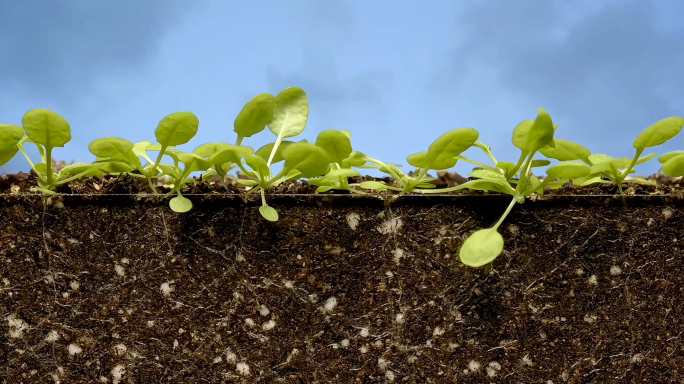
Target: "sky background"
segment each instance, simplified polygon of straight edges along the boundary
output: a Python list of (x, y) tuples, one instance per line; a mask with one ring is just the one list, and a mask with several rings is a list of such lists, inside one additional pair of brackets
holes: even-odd
[[(154, 131), (160, 119), (176, 111), (191, 111), (200, 118), (199, 134), (187, 145), (178, 148), (186, 151), (208, 142), (234, 142), (233, 121), (246, 101), (259, 94), (296, 86), (307, 91), (310, 105), (309, 123), (301, 137), (313, 141), (319, 132), (329, 129), (351, 130), (354, 149), (388, 162), (406, 164), (406, 155), (425, 150), (442, 133), (461, 127), (475, 127), (500, 161), (517, 161), (519, 153), (511, 143), (512, 130), (522, 119), (535, 119), (539, 106), (547, 109), (559, 127), (555, 137), (578, 142), (593, 151), (617, 157), (633, 157), (632, 141), (644, 129), (662, 118), (684, 115), (684, 28), (678, 15), (684, 14), (684, 2), (676, 0), (557, 0), (429, 0), (424, 2), (401, 0), (249, 0), (23, 0), (0, 2), (0, 122), (19, 125), (25, 111), (43, 107), (59, 113), (72, 124), (72, 142), (54, 151), (55, 160), (93, 161), (87, 147), (92, 140), (103, 137), (122, 137), (131, 141), (154, 140)], [(256, 148), (276, 139), (268, 129), (243, 143)], [(684, 133), (654, 151), (660, 154), (684, 147)], [(1, 171), (14, 172), (29, 169), (24, 157), (16, 157)], [(654, 160), (638, 169), (641, 174), (655, 173), (660, 165)], [(479, 160), (487, 159), (472, 148), (466, 155)], [(464, 175), (473, 167), (460, 163), (455, 169)]]

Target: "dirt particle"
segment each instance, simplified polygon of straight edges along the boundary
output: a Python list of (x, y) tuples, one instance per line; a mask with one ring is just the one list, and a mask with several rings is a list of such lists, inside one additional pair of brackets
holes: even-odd
[(519, 228), (517, 225), (511, 224), (508, 227), (509, 232), (513, 235), (515, 236), (516, 235), (519, 233)]
[(669, 208), (665, 208), (664, 210), (663, 208), (662, 215), (663, 215), (665, 219), (669, 219), (673, 216), (674, 212), (670, 209)]
[(618, 276), (618, 275), (622, 274), (622, 269), (618, 266), (611, 266), (610, 270), (610, 274), (614, 276)]
[(357, 213), (351, 213), (346, 216), (347, 223), (352, 230), (356, 230), (358, 224), (360, 220), (360, 215)]
[(392, 218), (385, 221), (379, 226), (377, 228), (378, 232), (382, 234), (396, 233), (403, 224), (403, 221), (399, 218)]
[(404, 250), (399, 248), (398, 248), (393, 251), (392, 252), (394, 257), (393, 258), (395, 264), (399, 264), (401, 260), (404, 256)]
[(323, 307), (323, 311), (326, 312), (331, 312), (335, 309), (338, 304), (338, 302), (337, 298), (333, 296), (327, 299)]
[(348, 347), (350, 343), (351, 342), (347, 339), (343, 339), (340, 343), (341, 346), (344, 347)]
[(598, 319), (598, 317), (594, 314), (586, 314), (584, 317), (584, 321), (590, 324), (591, 324), (595, 323)]
[(471, 360), (468, 365), (468, 369), (472, 372), (479, 370), (481, 368), (481, 364), (478, 362), (474, 360)]
[(405, 318), (404, 320), (405, 315), (402, 313), (400, 313), (395, 316), (395, 322), (398, 324), (404, 324), (405, 322)]
[(369, 330), (366, 328), (362, 328), (359, 334), (361, 337), (365, 338), (369, 336)]
[(111, 369), (111, 373), (113, 380), (113, 384), (117, 384), (120, 383), (124, 376), (126, 370), (124, 365), (120, 364)]
[(395, 373), (390, 370), (388, 370), (385, 374), (385, 378), (386, 378), (388, 382), (394, 382), (395, 380)]
[(114, 268), (117, 275), (122, 276), (126, 275), (125, 274), (125, 269), (122, 265), (116, 264), (115, 264)]
[(21, 319), (17, 319), (14, 315), (9, 315), (7, 319), (9, 327), (8, 336), (11, 338), (18, 339), (23, 337), (24, 331), (28, 330), (29, 326), (26, 322)]
[(229, 348), (227, 348), (225, 352), (226, 356), (226, 361), (231, 364), (233, 365), (237, 363), (237, 355)]
[(60, 337), (57, 331), (53, 330), (48, 333), (49, 334), (45, 337), (45, 341), (52, 342), (58, 341)]
[(237, 363), (236, 368), (236, 372), (241, 375), (244, 376), (249, 376), (250, 374), (250, 368), (248, 364), (244, 362), (239, 362), (241, 363)]
[(254, 327), (255, 325), (255, 324), (254, 320), (250, 318), (246, 318), (244, 321), (247, 326), (250, 327)]
[(79, 282), (74, 280), (70, 282), (70, 288), (73, 290), (78, 290), (80, 288), (80, 284)]
[(638, 362), (642, 361), (644, 359), (644, 355), (640, 353), (636, 353), (638, 354), (633, 355), (631, 359), (631, 361), (635, 363)]
[(118, 356), (123, 356), (127, 351), (127, 347), (123, 344), (117, 344), (117, 345), (113, 347), (114, 351), (114, 353)]
[(262, 304), (260, 308), (260, 314), (263, 316), (268, 316), (270, 313), (270, 311), (267, 306)]
[(82, 348), (79, 345), (72, 343), (70, 345), (69, 343), (68, 350), (69, 354), (73, 356), (82, 352)]
[(441, 327), (440, 326), (436, 326), (433, 331), (433, 333), (432, 333), (434, 337), (440, 336), (444, 334), (445, 330)]
[(265, 331), (269, 331), (275, 328), (276, 324), (274, 320), (269, 320), (262, 325), (262, 329)]
[(587, 281), (587, 284), (592, 285), (598, 285), (598, 279), (596, 275), (591, 275)]
[(378, 367), (381, 372), (385, 372), (389, 368), (390, 362), (381, 357), (379, 358), (378, 359)]
[(534, 365), (532, 361), (529, 356), (530, 355), (525, 355), (522, 359), (522, 364), (528, 366), (532, 366)]
[(171, 293), (176, 289), (170, 285), (172, 283), (168, 282), (166, 282), (161, 284), (160, 289), (162, 293), (163, 296), (168, 297), (172, 294)]
[(359, 353), (365, 354), (367, 353), (369, 349), (367, 345), (363, 345), (365, 346), (361, 346), (359, 350), (361, 352)]

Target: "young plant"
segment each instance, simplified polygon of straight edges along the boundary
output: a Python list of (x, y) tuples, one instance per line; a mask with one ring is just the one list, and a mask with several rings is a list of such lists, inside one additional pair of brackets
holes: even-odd
[[(48, 195), (54, 195), (56, 187), (98, 171), (97, 167), (90, 164), (79, 163), (70, 165), (55, 173), (52, 167), (52, 152), (54, 148), (62, 147), (71, 140), (70, 126), (66, 120), (57, 113), (44, 109), (34, 109), (26, 113), (22, 119), (23, 129), (26, 135), (16, 145), (38, 176), (38, 190)], [(24, 143), (33, 143), (37, 147), (41, 157), (41, 162), (34, 164), (24, 149)], [(17, 133), (16, 128), (12, 128), (13, 133)], [(13, 136), (8, 142), (12, 141), (17, 136)]]
[[(642, 132), (632, 143), (636, 151), (634, 158), (613, 158), (607, 155), (599, 154), (589, 154), (587, 149), (576, 144), (568, 142), (559, 144), (560, 140), (556, 141), (558, 147), (564, 150), (542, 150), (543, 154), (548, 157), (560, 160), (565, 160), (569, 159), (580, 160), (591, 166), (590, 174), (572, 181), (579, 186), (587, 186), (599, 183), (617, 184), (621, 195), (623, 195), (623, 183), (655, 184), (651, 181), (640, 178), (627, 179), (628, 175), (635, 172), (634, 167), (644, 163), (658, 155), (654, 154), (642, 156), (643, 152), (648, 148), (658, 146), (668, 141), (677, 135), (684, 125), (684, 119), (680, 117), (671, 117), (655, 123)], [(676, 174), (678, 159), (668, 164), (667, 171)], [(661, 156), (659, 160), (663, 163), (675, 157), (676, 153)]]
[[(248, 179), (233, 179), (238, 183), (251, 188), (248, 194), (259, 191), (261, 195), (262, 205), (259, 209), (261, 216), (270, 221), (278, 221), (278, 213), (267, 204), (265, 197), (266, 189), (288, 180), (294, 180), (305, 172), (294, 167), (288, 168), (292, 161), (288, 162), (285, 154), (291, 145), (309, 143), (294, 143), (283, 140), (301, 134), (305, 129), (308, 119), (309, 107), (306, 93), (300, 88), (292, 87), (284, 90), (274, 97), (269, 94), (262, 94), (249, 101), (235, 120), (235, 131), (238, 135), (238, 146), (244, 137), (249, 137), (261, 131), (267, 126), (276, 137), (275, 142), (263, 147), (255, 154), (250, 154), (244, 158), (244, 163), (240, 161), (234, 162)], [(271, 165), (285, 160), (285, 166), (279, 174), (273, 175), (270, 169)]]
[[(498, 229), (512, 209), (516, 203), (523, 203), (526, 197), (541, 190), (555, 178), (565, 179), (589, 173), (589, 167), (580, 163), (561, 163), (547, 170), (548, 177), (542, 182), (529, 171), (535, 164), (534, 156), (542, 148), (549, 146), (555, 149), (554, 136), (555, 129), (550, 115), (544, 109), (540, 109), (536, 120), (525, 120), (516, 127), (513, 134), (512, 143), (522, 152), (518, 164), (497, 162), (497, 167), (490, 167), (474, 170), (469, 176), (477, 178), (455, 187), (438, 190), (418, 190), (422, 193), (441, 193), (463, 189), (491, 191), (512, 195), (513, 199), (502, 216), (492, 227), (474, 232), (465, 242), (460, 249), (459, 256), (464, 264), (473, 267), (479, 267), (490, 263), (502, 253), (504, 244), (503, 237), (498, 233)], [(545, 162), (537, 162), (536, 165), (548, 164)]]
[(412, 191), (416, 188), (434, 188), (434, 185), (429, 183), (432, 179), (426, 174), (430, 170), (443, 170), (451, 168), (457, 163), (459, 155), (476, 143), (480, 133), (473, 128), (459, 128), (442, 135), (429, 146), (428, 151), (416, 153), (407, 157), (408, 163), (416, 168), (414, 176), (409, 176), (400, 171), (396, 166), (386, 164), (376, 159), (365, 157), (366, 161), (377, 164), (381, 171), (390, 175), (400, 184), (401, 188), (389, 186), (383, 183), (371, 181), (359, 184), (363, 188), (381, 190), (392, 190), (399, 191), (401, 195)]

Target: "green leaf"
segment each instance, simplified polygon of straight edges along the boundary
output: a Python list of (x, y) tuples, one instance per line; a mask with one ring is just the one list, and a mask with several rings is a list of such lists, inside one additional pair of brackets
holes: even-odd
[(632, 179), (627, 179), (623, 180), (623, 183), (634, 184), (639, 184), (654, 185), (655, 187), (656, 183), (655, 182), (651, 180), (647, 180), (642, 178), (630, 178)]
[(112, 174), (132, 172), (135, 168), (129, 164), (120, 162), (107, 162), (99, 163), (98, 161), (97, 165), (98, 169), (107, 173)]
[(14, 158), (14, 156), (18, 153), (19, 149), (17, 146), (16, 146), (4, 149), (0, 149), (0, 166), (4, 165)]
[(588, 159), (591, 164), (596, 164), (608, 161), (613, 159), (611, 156), (603, 154), (592, 154), (588, 156)]
[(89, 150), (92, 154), (98, 157), (110, 157), (118, 155), (124, 155), (132, 151), (134, 147), (134, 144), (127, 140), (119, 138), (101, 138), (103, 139), (98, 139), (90, 143)]
[(365, 165), (367, 161), (367, 156), (360, 152), (355, 151), (350, 154), (346, 159), (344, 159), (340, 165), (343, 168), (361, 167)]
[(70, 126), (66, 120), (57, 113), (44, 109), (36, 109), (28, 111), (23, 117), (22, 124), (27, 137), (33, 142), (42, 145), (47, 148), (63, 147), (71, 138)]
[(255, 186), (260, 184), (257, 181), (244, 179), (234, 179), (237, 183), (242, 185), (249, 186)]
[(155, 136), (158, 142), (165, 146), (175, 146), (185, 144), (191, 140), (197, 133), (199, 125), (199, 120), (193, 113), (187, 112), (179, 112), (168, 115), (161, 120), (155, 132)]
[(278, 94), (275, 99), (276, 105), (272, 120), (268, 124), (269, 128), (279, 139), (297, 136), (304, 131), (307, 123), (309, 111), (309, 106), (306, 93), (301, 88), (292, 87), (285, 90)]
[(161, 163), (157, 165), (162, 171), (162, 175), (167, 175), (175, 179), (175, 180), (179, 180), (181, 178), (181, 174), (178, 171), (176, 167), (168, 164)]
[(466, 265), (472, 267), (480, 267), (490, 263), (498, 257), (503, 252), (504, 241), (502, 236), (498, 233), (496, 229), (490, 228), (474, 232), (463, 244), (459, 252), (459, 259)]
[(75, 175), (86, 171), (90, 169), (94, 169), (93, 164), (81, 163), (75, 163), (66, 166), (59, 171), (60, 177), (65, 176)]
[(336, 169), (338, 170), (333, 170), (329, 172), (325, 175), (326, 178), (330, 178), (345, 177), (345, 178), (352, 177), (360, 176), (360, 173), (354, 170), (348, 169)]
[(505, 174), (507, 174), (511, 172), (515, 169), (516, 165), (516, 164), (508, 162), (499, 162), (495, 165), (500, 169), (503, 170)]
[(490, 180), (479, 179), (475, 180), (471, 180), (459, 185), (459, 189), (468, 188), (466, 189), (489, 191), (493, 191), (513, 195), (515, 195), (515, 189), (512, 188), (509, 183), (505, 181), (495, 180)]
[(632, 160), (628, 158), (616, 158), (618, 159), (613, 159), (594, 164), (591, 168), (590, 174), (595, 174), (603, 172), (611, 173), (613, 172), (613, 168), (618, 169), (625, 169), (630, 165)]
[(386, 191), (388, 186), (385, 184), (381, 182), (375, 181), (365, 181), (359, 184), (360, 188), (375, 190), (382, 191)]
[(640, 157), (635, 164), (635, 165), (639, 165), (644, 163), (652, 159), (658, 155), (654, 153), (649, 155)]
[(320, 193), (327, 192), (327, 191), (335, 189), (335, 186), (320, 186), (316, 189), (316, 193)]
[(250, 137), (264, 130), (267, 124), (269, 124), (273, 118), (276, 107), (276, 98), (271, 94), (265, 93), (257, 96), (252, 99), (245, 105), (236, 118), (234, 124), (234, 130), (240, 138), (245, 137)]
[(436, 169), (441, 170), (446, 163), (444, 161), (459, 155), (473, 145), (479, 139), (479, 132), (472, 128), (459, 128), (446, 133), (433, 142), (428, 149), (422, 168), (427, 169)]
[(147, 149), (152, 145), (152, 143), (148, 141), (141, 141), (134, 144), (133, 151), (136, 156), (140, 156), (142, 157), (146, 156)]
[(260, 176), (262, 180), (271, 174), (270, 170), (265, 160), (258, 156), (254, 155), (250, 155), (245, 158), (245, 162), (252, 170), (257, 172)]
[(184, 164), (186, 168), (185, 171), (191, 170), (191, 172), (208, 170), (211, 166), (212, 163), (206, 160), (201, 156), (195, 153), (184, 153), (182, 152), (177, 155), (180, 162)]
[(352, 153), (352, 146), (349, 137), (340, 131), (334, 130), (324, 130), (318, 136), (315, 145), (325, 150), (328, 156), (332, 161), (334, 163), (340, 163)]
[(555, 146), (553, 136), (555, 132), (551, 116), (541, 107), (536, 120), (523, 120), (514, 130), (512, 141), (514, 145), (525, 153), (529, 153), (534, 152), (546, 146)]
[(204, 158), (209, 158), (214, 155), (224, 150), (232, 148), (233, 146), (226, 143), (218, 143), (212, 143), (204, 144), (196, 148), (193, 152), (194, 153)]
[(659, 121), (652, 125), (641, 133), (635, 140), (633, 143), (634, 148), (638, 150), (643, 150), (648, 147), (658, 146), (666, 142), (676, 136), (681, 130), (684, 125), (684, 118), (680, 117), (671, 117)]
[(329, 166), (330, 161), (325, 150), (311, 143), (294, 143), (283, 151), (283, 157), (285, 160), (284, 170), (288, 170), (296, 169), (300, 171), (303, 178), (309, 178), (325, 174)]
[(170, 200), (169, 205), (174, 212), (181, 213), (187, 212), (191, 210), (193, 206), (192, 202), (188, 199), (184, 197), (179, 194), (179, 195)]
[(0, 150), (8, 149), (15, 146), (19, 143), (24, 136), (24, 131), (21, 127), (14, 125), (4, 124), (0, 124)]
[(241, 146), (234, 146), (226, 144), (230, 146), (226, 149), (212, 155), (208, 160), (212, 164), (236, 163), (240, 163), (242, 158), (252, 155), (254, 151), (251, 147)]
[(274, 222), (278, 221), (278, 215), (277, 211), (273, 208), (267, 205), (264, 205), (259, 208), (260, 213), (263, 218), (269, 221)]
[(473, 170), (468, 176), (473, 177), (480, 179), (493, 181), (507, 183), (505, 176), (503, 174), (489, 170), (483, 169)]
[(554, 139), (555, 148), (551, 147), (548, 145), (540, 149), (540, 152), (546, 157), (561, 161), (584, 160), (588, 158), (592, 153), (586, 148), (578, 144), (568, 141), (558, 139)]
[[(282, 141), (277, 148), (273, 158), (271, 164), (275, 164), (284, 160), (282, 156), (282, 151), (287, 147), (296, 142), (288, 141)], [(255, 154), (265, 159), (269, 158), (275, 144), (276, 143), (270, 143), (263, 146), (257, 150)], [(305, 139), (299, 142), (307, 142)]]
[(407, 157), (407, 161), (409, 164), (418, 168), (437, 170), (443, 170), (451, 168), (455, 166), (457, 162), (457, 159), (453, 157), (449, 158), (444, 158), (438, 159), (432, 162), (432, 164), (428, 164), (427, 155), (428, 157), (428, 152), (420, 152)]
[(531, 168), (542, 167), (550, 165), (552, 163), (548, 160), (533, 160), (531, 164)]
[(669, 159), (663, 164), (663, 173), (668, 176), (673, 177), (677, 177), (684, 176), (684, 154), (680, 154)]
[(347, 130), (340, 130), (340, 132), (342, 132), (346, 137), (347, 135), (347, 138), (351, 139), (351, 132)]
[(679, 151), (675, 151), (662, 155), (658, 158), (658, 160), (660, 163), (664, 163), (671, 159), (672, 158), (680, 155), (684, 155), (684, 151), (680, 150)]
[(591, 168), (587, 165), (583, 163), (575, 162), (561, 162), (563, 163), (556, 164), (548, 168), (546, 172), (549, 178), (570, 179), (575, 179), (587, 176), (590, 174)]

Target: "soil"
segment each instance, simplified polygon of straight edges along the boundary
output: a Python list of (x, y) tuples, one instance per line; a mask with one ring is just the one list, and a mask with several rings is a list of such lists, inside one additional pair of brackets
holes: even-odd
[(137, 179), (94, 179), (65, 188), (46, 205), (42, 197), (28, 194), (30, 175), (0, 180), (0, 191), (15, 185), (21, 189), (0, 198), (0, 383), (509, 383), (681, 383), (684, 375), (684, 194), (678, 186), (638, 187), (628, 190), (624, 201), (611, 186), (579, 190), (570, 186), (515, 207), (500, 230), (506, 241), (503, 254), (488, 267), (471, 269), (458, 262), (458, 248), (472, 231), (493, 225), (510, 201), (508, 196), (466, 193), (447, 196), (362, 197), (309, 195), (316, 188), (303, 184), (285, 184), (267, 198), (281, 217), (275, 224), (259, 218), (258, 201), (242, 198), (245, 190), (196, 182), (185, 193), (194, 203), (193, 211), (180, 215), (169, 210), (167, 200), (148, 196)]

